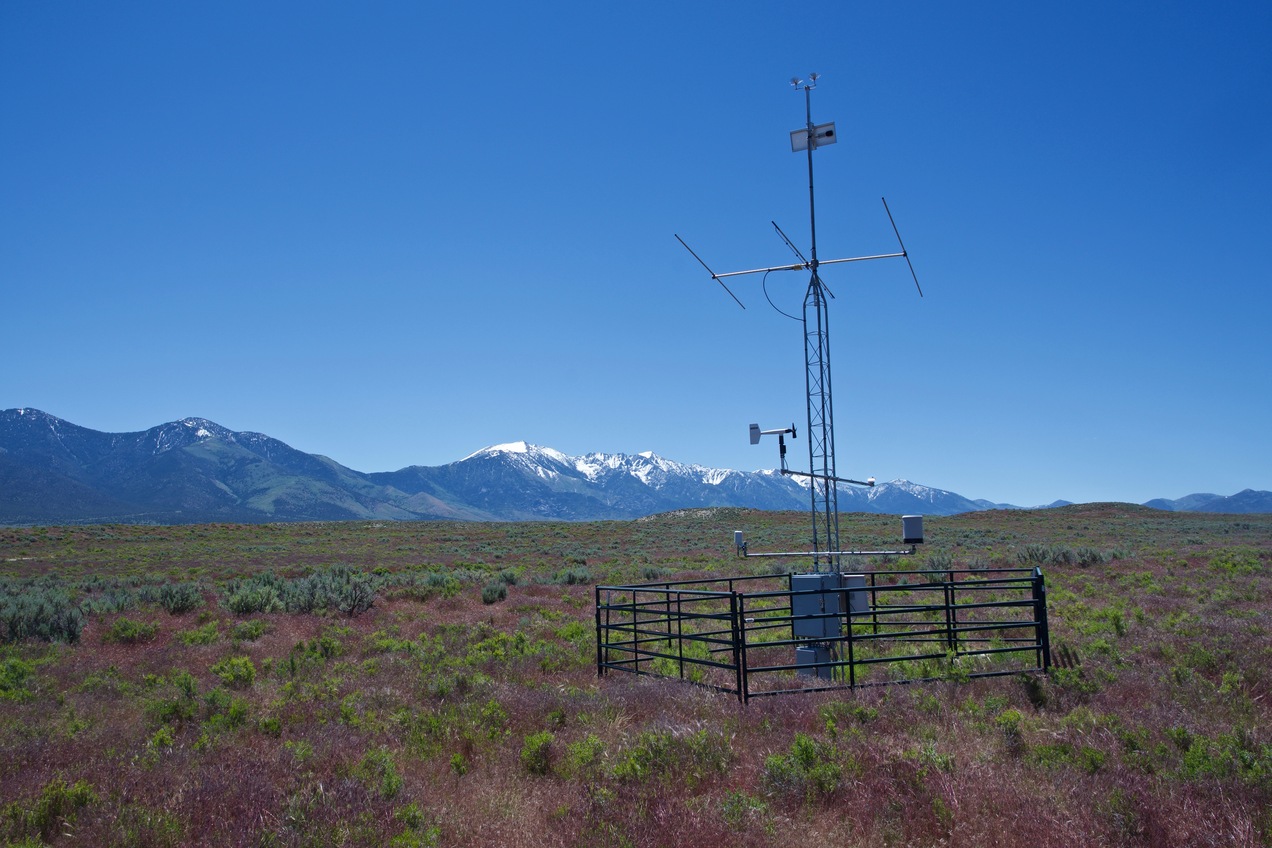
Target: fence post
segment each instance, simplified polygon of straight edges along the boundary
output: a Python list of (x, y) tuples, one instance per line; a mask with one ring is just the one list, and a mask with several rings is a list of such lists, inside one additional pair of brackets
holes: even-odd
[(739, 604), (738, 602), (740, 629), (740, 662), (742, 685), (742, 702), (744, 706), (749, 700), (749, 675), (747, 645), (745, 609), (745, 599), (743, 595), (739, 595)]
[(742, 703), (746, 704), (746, 676), (743, 663), (744, 651), (742, 637), (744, 629), (744, 624), (741, 618), (743, 603), (741, 594), (735, 591), (730, 592), (730, 604), (733, 663), (735, 667), (735, 673), (738, 698)]
[[(684, 645), (683, 624), (684, 622), (681, 592), (677, 591), (676, 598), (676, 609), (677, 643), (679, 662), (679, 675), (680, 679), (684, 679)], [(670, 615), (670, 587), (668, 583), (668, 615)], [(670, 620), (668, 623), (668, 632), (670, 637)]]
[(947, 648), (957, 657), (958, 653), (958, 646), (956, 629), (957, 625), (957, 620), (955, 608), (955, 598), (952, 572), (947, 571), (946, 580), (944, 584), (944, 589)]
[[(855, 625), (853, 621), (853, 607), (851, 591), (846, 595), (847, 601), (846, 621), (847, 625), (847, 643), (848, 677), (850, 689), (855, 689), (855, 649), (854, 645), (855, 637)], [(873, 608), (875, 604), (871, 603), (871, 615), (876, 616)], [(873, 581), (873, 572), (871, 576)]]
[(870, 576), (870, 602), (872, 625), (872, 632), (875, 636), (879, 634), (878, 606), (877, 583), (876, 578), (877, 572), (873, 570), (869, 572)]
[(631, 594), (632, 649), (633, 659), (633, 666), (636, 674), (640, 674), (641, 651), (643, 650), (640, 644), (641, 636), (639, 626), (639, 615), (637, 602), (638, 594), (637, 590), (633, 588)]
[(1039, 566), (1034, 568), (1033, 590), (1035, 629), (1035, 633), (1041, 655), (1041, 661), (1040, 666), (1045, 673), (1049, 673), (1051, 663), (1047, 614), (1045, 579)]
[(595, 599), (595, 616), (597, 671), (598, 677), (605, 675), (605, 668), (603, 659), (601, 615), (600, 611), (601, 607), (601, 590), (599, 585), (594, 589)]

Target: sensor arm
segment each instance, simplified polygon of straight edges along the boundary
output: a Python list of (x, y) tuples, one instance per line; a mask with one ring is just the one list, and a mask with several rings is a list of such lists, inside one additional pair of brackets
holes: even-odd
[(873, 487), (876, 484), (874, 478), (870, 478), (866, 481), (861, 481), (829, 475), (813, 474), (782, 469), (781, 474), (788, 476), (797, 476), (825, 480), (838, 483), (844, 483), (869, 487)]

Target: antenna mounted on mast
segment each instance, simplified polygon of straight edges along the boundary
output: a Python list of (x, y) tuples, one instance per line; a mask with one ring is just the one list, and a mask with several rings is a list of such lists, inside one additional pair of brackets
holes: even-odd
[[(886, 201), (884, 207), (902, 250), (898, 252), (819, 261), (817, 249), (813, 151), (838, 142), (834, 123), (814, 124), (811, 115), (811, 93), (820, 78), (819, 73), (809, 73), (807, 80), (792, 76), (790, 83), (795, 90), (805, 93), (806, 118), (805, 127), (790, 132), (792, 152), (805, 152), (807, 156), (810, 235), (810, 250), (806, 258), (774, 221), (772, 226), (800, 261), (794, 264), (722, 273), (715, 273), (677, 233), (676, 238), (741, 307), (745, 305), (724, 282), (724, 278), (779, 271), (807, 271), (810, 275), (803, 306), (804, 343), (806, 368), (807, 428), (809, 447), (809, 470), (807, 474), (786, 469), (784, 443), (782, 447), (782, 474), (809, 478), (812, 525), (812, 556), (814, 570), (839, 571), (838, 483), (873, 486), (873, 477), (865, 482), (839, 477), (836, 471), (827, 297), (833, 296), (820, 277), (820, 266), (889, 258), (905, 258), (917, 288), (918, 280)], [(752, 426), (753, 444), (758, 430)]]

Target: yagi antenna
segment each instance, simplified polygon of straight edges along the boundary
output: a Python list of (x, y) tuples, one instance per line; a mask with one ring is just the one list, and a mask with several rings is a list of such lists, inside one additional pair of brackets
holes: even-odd
[[(777, 232), (782, 239), (801, 261), (805, 263), (804, 267), (811, 269), (811, 263), (808, 262), (793, 243), (775, 222), (771, 222)], [(823, 280), (822, 284), (832, 299), (835, 297), (832, 291), (827, 287)]]
[(893, 218), (886, 202), (886, 198), (881, 198), (882, 201), (899, 244), (901, 248), (901, 256), (905, 258), (910, 270), (920, 297), (923, 297), (922, 289), (917, 279), (914, 269)]
[[(790, 133), (792, 152), (806, 152), (808, 166), (810, 249), (807, 255), (800, 251), (776, 223), (771, 222), (778, 234), (799, 261), (793, 264), (720, 273), (715, 273), (677, 233), (676, 238), (741, 307), (746, 308), (724, 282), (725, 278), (782, 271), (807, 271), (810, 277), (804, 300), (804, 334), (807, 398), (807, 429), (809, 448), (809, 473), (791, 472), (785, 467), (784, 431), (761, 431), (756, 424), (751, 426), (751, 439), (754, 444), (762, 434), (778, 433), (783, 456), (782, 473), (808, 478), (811, 495), (812, 529), (812, 556), (815, 569), (833, 571), (839, 568), (837, 484), (873, 485), (873, 477), (864, 482), (838, 476), (835, 467), (827, 296), (834, 297), (820, 276), (820, 266), (892, 258), (905, 258), (921, 298), (923, 293), (886, 199), (882, 202), (901, 249), (897, 252), (824, 260), (819, 260), (817, 250), (813, 171), (813, 151), (837, 143), (838, 138), (834, 123), (813, 124), (811, 113), (811, 92), (816, 86), (820, 74), (811, 73), (806, 81), (798, 77), (790, 78), (791, 85), (805, 94), (806, 118), (805, 126)], [(788, 432), (794, 437), (794, 424)]]
[[(745, 306), (720, 278), (721, 275), (715, 274), (711, 269), (677, 234), (674, 234), (677, 239), (694, 257), (722, 287), (738, 304), (741, 308), (745, 309)], [(732, 276), (728, 274), (724, 276)]]
[(802, 263), (807, 267), (808, 261), (794, 244), (773, 220), (772, 224), (780, 237)]

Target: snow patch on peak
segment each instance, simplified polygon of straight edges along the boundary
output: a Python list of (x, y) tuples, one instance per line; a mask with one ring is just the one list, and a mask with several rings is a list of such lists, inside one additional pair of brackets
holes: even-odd
[(218, 437), (228, 438), (231, 436), (230, 431), (207, 419), (189, 417), (176, 422), (180, 426), (192, 431), (195, 438), (202, 440)]
[(530, 462), (544, 459), (567, 464), (571, 463), (571, 458), (556, 450), (535, 445), (522, 440), (513, 442), (490, 446), (477, 451), (464, 458), (466, 460), (487, 456), (507, 455), (515, 457), (525, 462)]
[(530, 445), (525, 440), (489, 446), (478, 450), (463, 458), (467, 460), (482, 456), (502, 454), (524, 454), (529, 451)]

